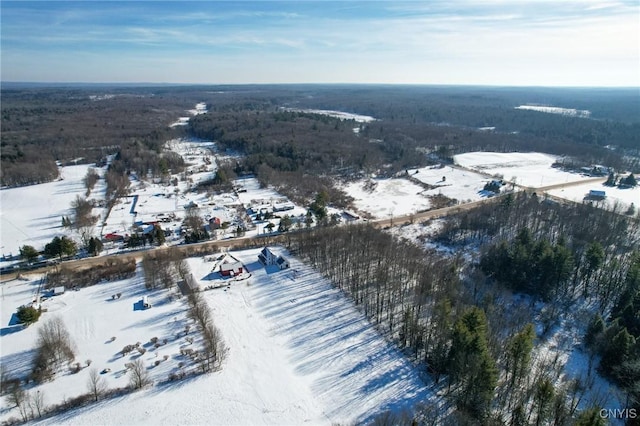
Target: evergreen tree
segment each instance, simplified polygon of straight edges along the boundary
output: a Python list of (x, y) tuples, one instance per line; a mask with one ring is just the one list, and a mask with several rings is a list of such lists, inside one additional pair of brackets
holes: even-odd
[(29, 262), (31, 262), (38, 258), (39, 254), (39, 252), (32, 246), (28, 245), (24, 245), (19, 249), (20, 255), (20, 256)]
[(573, 424), (575, 426), (607, 426), (607, 420), (600, 415), (601, 409), (594, 407), (589, 409), (581, 411), (576, 418)]
[(637, 186), (637, 181), (633, 173), (630, 173), (630, 175), (623, 179), (621, 179), (620, 183), (625, 185), (633, 187)]
[(519, 332), (514, 335), (510, 340), (507, 347), (507, 363), (510, 386), (513, 387), (526, 377), (528, 370), (535, 337), (535, 330), (533, 324), (529, 323)]
[(536, 383), (534, 392), (533, 401), (536, 412), (536, 425), (545, 424), (549, 414), (554, 395), (554, 386), (548, 378), (542, 378)]
[(616, 185), (616, 178), (614, 173), (612, 172), (610, 172), (608, 176), (607, 180), (604, 184), (604, 185), (608, 186), (612, 186), (611, 187)]
[(590, 244), (585, 254), (585, 271), (584, 294), (586, 297), (588, 290), (589, 284), (592, 276), (594, 272), (600, 268), (604, 260), (605, 255), (604, 250), (600, 243), (596, 241)]
[(281, 218), (280, 223), (278, 229), (279, 232), (288, 232), (292, 224), (292, 221), (289, 215), (283, 215), (285, 216)]
[(154, 225), (153, 233), (153, 237), (158, 245), (161, 245), (165, 243), (165, 236), (164, 232), (160, 226), (161, 225)]
[(101, 240), (97, 238), (93, 237), (91, 237), (89, 241), (88, 248), (87, 248), (89, 252), (92, 256), (96, 256), (101, 252), (103, 248), (103, 244)]
[(615, 335), (603, 354), (601, 364), (606, 371), (611, 371), (612, 368), (627, 360), (635, 343), (635, 339), (628, 331), (626, 327), (622, 327), (620, 331)]
[(485, 313), (480, 308), (472, 307), (466, 311), (460, 319), (454, 325), (452, 336), (452, 343), (449, 355), (449, 365), (450, 381), (458, 385), (457, 401), (460, 409), (479, 419), (484, 418), (488, 412), (497, 382), (498, 372), (495, 362), (489, 353), (487, 343), (487, 323)]
[(50, 257), (54, 257), (58, 256), (61, 260), (63, 256), (70, 256), (74, 255), (77, 251), (77, 246), (75, 242), (64, 235), (63, 237), (54, 237), (51, 242), (45, 245), (44, 253)]
[(29, 325), (36, 322), (39, 318), (41, 314), (41, 311), (31, 306), (20, 306), (17, 310), (16, 316), (17, 316), (19, 322), (24, 324), (28, 326)]

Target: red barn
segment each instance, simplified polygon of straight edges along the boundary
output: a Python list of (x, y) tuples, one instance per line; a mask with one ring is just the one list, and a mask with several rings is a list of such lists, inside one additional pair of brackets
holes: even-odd
[(236, 276), (243, 273), (243, 266), (241, 262), (237, 261), (236, 262), (224, 263), (220, 266), (220, 274), (223, 276)]

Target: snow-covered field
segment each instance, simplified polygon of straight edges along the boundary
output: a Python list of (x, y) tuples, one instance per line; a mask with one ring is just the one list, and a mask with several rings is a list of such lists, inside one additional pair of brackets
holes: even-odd
[(441, 195), (458, 200), (460, 202), (467, 202), (476, 201), (486, 197), (486, 193), (483, 190), (484, 186), (488, 179), (482, 175), (453, 167), (444, 166), (446, 167), (427, 167), (418, 169), (416, 174), (410, 170), (411, 176), (429, 185), (435, 186), (436, 188), (424, 191), (424, 195)]
[[(197, 104), (193, 109), (187, 111), (193, 116), (206, 113), (207, 111), (207, 104), (202, 102)], [(179, 117), (177, 121), (171, 124), (170, 127), (182, 126), (186, 126), (189, 122), (190, 116)]]
[(424, 189), (420, 186), (408, 180), (400, 178), (386, 178), (384, 179), (374, 179), (360, 180), (346, 184), (342, 189), (349, 195), (354, 198), (354, 203), (358, 211), (367, 213), (376, 218), (388, 218), (395, 216), (407, 215), (413, 213), (429, 209), (431, 204), (429, 199), (423, 193)]
[(605, 191), (606, 195), (606, 199), (602, 201), (594, 202), (597, 205), (607, 206), (605, 208), (612, 209), (617, 203), (619, 209), (622, 209), (622, 212), (626, 211), (633, 202), (636, 211), (640, 205), (640, 185), (633, 188), (608, 187), (597, 183), (586, 183), (582, 185), (578, 185), (561, 189), (556, 189), (548, 191), (549, 194), (555, 196), (578, 202), (583, 202), (587, 194), (592, 190)]
[[(68, 235), (69, 231), (62, 228), (62, 216), (68, 216), (72, 218), (71, 204), (77, 196), (85, 198), (86, 188), (83, 180), (92, 164), (60, 167), (61, 180), (37, 185), (0, 190), (0, 240), (2, 245), (1, 249), (3, 255), (17, 255), (21, 246), (30, 244), (40, 251), (54, 236)], [(101, 178), (96, 185), (88, 198), (98, 200), (104, 200), (104, 182)], [(94, 214), (100, 215), (102, 209), (94, 209)]]
[[(58, 415), (43, 422), (49, 424), (326, 424), (368, 421), (380, 411), (408, 409), (430, 397), (430, 393), (409, 362), (370, 325), (362, 313), (325, 279), (312, 269), (276, 248), (291, 261), (291, 268), (283, 271), (264, 268), (257, 260), (258, 249), (231, 253), (250, 270), (251, 277), (244, 281), (227, 281), (228, 286), (202, 293), (212, 309), (213, 317), (229, 348), (228, 357), (219, 372), (152, 388)], [(125, 363), (139, 355), (122, 357), (116, 354), (126, 343), (148, 342), (151, 337), (168, 338), (168, 343), (141, 356), (155, 380), (163, 379), (183, 361), (178, 349), (190, 346), (185, 337), (174, 337), (187, 323), (184, 299), (170, 301), (166, 290), (147, 292), (139, 275), (132, 279), (98, 285), (75, 292), (71, 291), (48, 301), (51, 310), (43, 314), (41, 321), (25, 330), (10, 332), (8, 326), (2, 329), (2, 363), (15, 373), (28, 371), (37, 329), (49, 316), (62, 315), (78, 347), (78, 360), (92, 359), (92, 366), (112, 369), (104, 376), (110, 387), (126, 385), (128, 377), (121, 373)], [(62, 373), (55, 381), (39, 386), (47, 405), (86, 392), (88, 368), (76, 374)], [(18, 305), (30, 301), (37, 282), (13, 281), (3, 287), (1, 320), (5, 326)], [(188, 260), (194, 275), (203, 287), (220, 277), (210, 273), (211, 263), (194, 258)], [(135, 303), (148, 294), (154, 306), (147, 310), (135, 310)], [(17, 410), (4, 408), (0, 419), (18, 416)], [(122, 299), (111, 300), (111, 295), (122, 291)], [(157, 368), (151, 365), (158, 359), (163, 360)]]
[(355, 199), (354, 203), (357, 210), (361, 212), (365, 212), (376, 218), (380, 219), (412, 214), (432, 208), (432, 203), (429, 197), (441, 195), (463, 202), (476, 201), (488, 196), (483, 190), (483, 188), (488, 179), (484, 176), (473, 172), (452, 167), (427, 167), (408, 171), (410, 179), (415, 179), (431, 187), (429, 189), (404, 177), (394, 178), (384, 178), (362, 179), (342, 185), (342, 189)]
[(580, 181), (588, 178), (575, 173), (570, 173), (550, 166), (560, 158), (549, 154), (537, 153), (525, 153), (471, 152), (454, 156), (454, 162), (460, 166), (496, 176), (501, 175), (506, 181), (511, 182), (515, 179), (515, 184), (531, 187), (542, 187), (557, 184)]
[(332, 110), (309, 109), (282, 108), (286, 111), (293, 112), (298, 112), (314, 114), (324, 115), (342, 120), (353, 120), (360, 123), (366, 123), (371, 122), (376, 120), (374, 117), (352, 113), (345, 112)]
[(522, 106), (515, 107), (515, 109), (536, 111), (546, 113), (564, 115), (585, 118), (589, 117), (592, 113), (588, 110), (580, 110), (572, 108), (567, 108), (547, 106), (535, 105), (520, 105)]

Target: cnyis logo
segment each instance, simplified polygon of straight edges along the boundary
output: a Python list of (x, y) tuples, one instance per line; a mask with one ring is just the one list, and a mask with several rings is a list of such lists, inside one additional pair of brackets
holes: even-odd
[(635, 408), (626, 408), (624, 409), (601, 409), (599, 414), (601, 418), (608, 419), (624, 419), (622, 420), (637, 419), (638, 417), (637, 412)]

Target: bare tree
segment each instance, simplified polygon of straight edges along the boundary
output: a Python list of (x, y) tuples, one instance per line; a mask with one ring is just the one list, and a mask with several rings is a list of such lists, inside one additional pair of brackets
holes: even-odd
[[(24, 389), (21, 387), (20, 380), (16, 379), (7, 380), (6, 384), (7, 402), (12, 405), (18, 407), (24, 403), (26, 395)], [(5, 391), (5, 388), (2, 389)]]
[(7, 400), (8, 403), (18, 408), (22, 418), (26, 422), (29, 416), (28, 415), (27, 406), (29, 405), (28, 400), (28, 395), (21, 386), (20, 381), (21, 380), (15, 379), (8, 381), (7, 392), (8, 393)]
[(107, 387), (105, 382), (98, 372), (96, 368), (91, 368), (89, 372), (89, 377), (87, 383), (88, 389), (90, 394), (94, 397), (94, 401), (98, 401), (99, 397), (104, 393)]
[(34, 392), (29, 394), (27, 397), (31, 411), (31, 417), (34, 418), (37, 416), (38, 418), (42, 417), (42, 414), (45, 406), (44, 402), (44, 398), (45, 394), (42, 390), (37, 390)]
[(96, 222), (98, 217), (91, 214), (93, 207), (93, 203), (86, 199), (79, 196), (75, 196), (77, 197), (72, 201), (71, 206), (74, 213), (74, 224), (76, 228), (80, 229), (84, 227), (88, 227), (93, 226)]
[(75, 356), (75, 347), (68, 332), (64, 323), (60, 317), (54, 317), (45, 323), (38, 331), (36, 354), (33, 360), (32, 378), (38, 382), (42, 382), (51, 379), (56, 370), (65, 362), (72, 361)]
[(72, 361), (75, 356), (75, 346), (71, 339), (70, 335), (61, 317), (54, 317), (42, 325), (38, 332), (38, 353), (44, 356), (47, 362), (55, 367), (57, 367), (65, 361)]
[(184, 222), (185, 227), (190, 229), (195, 232), (200, 232), (204, 225), (204, 221), (200, 213), (200, 209), (194, 206), (191, 206), (186, 209), (186, 212)]
[(228, 349), (225, 344), (219, 331), (211, 322), (203, 329), (204, 345), (203, 354), (201, 360), (201, 366), (204, 372), (213, 371), (219, 369), (226, 356)]
[(130, 375), (129, 381), (131, 386), (135, 389), (140, 389), (152, 383), (150, 376), (141, 359), (137, 359), (131, 363), (129, 371)]

